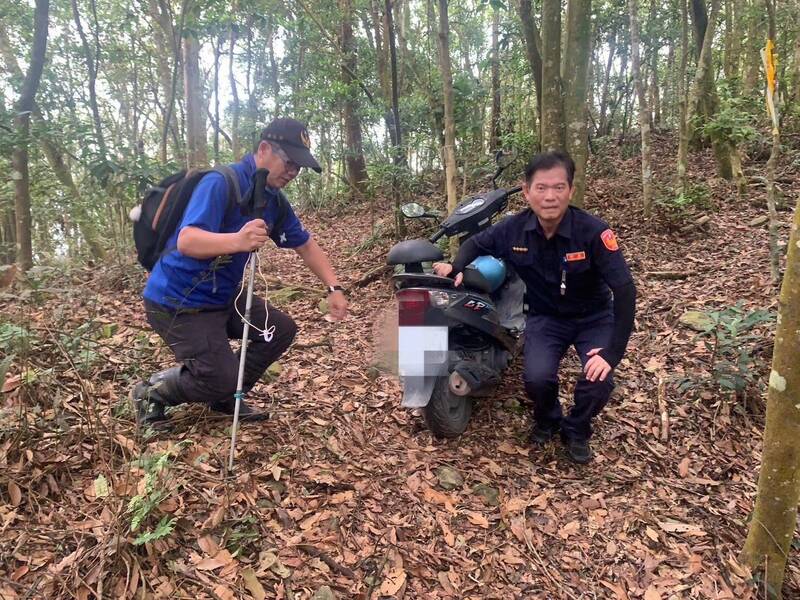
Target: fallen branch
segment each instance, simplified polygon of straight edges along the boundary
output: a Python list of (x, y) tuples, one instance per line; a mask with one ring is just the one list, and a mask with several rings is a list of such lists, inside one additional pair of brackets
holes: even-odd
[(691, 274), (687, 272), (673, 271), (651, 271), (646, 273), (647, 278), (662, 280), (680, 280), (688, 278)]
[(325, 552), (309, 544), (298, 544), (297, 548), (312, 556), (319, 558), (323, 562), (333, 571), (339, 574), (347, 577), (353, 579), (355, 578), (355, 573), (350, 569), (340, 564)]
[(665, 383), (663, 378), (659, 377), (657, 391), (657, 396), (661, 422), (660, 440), (663, 442), (667, 442), (669, 438), (670, 428), (669, 416), (667, 407), (666, 396)]
[(393, 267), (392, 265), (382, 265), (368, 272), (358, 280), (351, 285), (353, 289), (363, 287), (382, 277), (386, 274), (392, 271)]
[(708, 223), (711, 219), (710, 215), (705, 215), (696, 220), (696, 221), (685, 226), (680, 229), (680, 233), (687, 233)]
[(313, 342), (293, 344), (291, 348), (294, 349), (306, 349), (325, 346), (332, 350), (332, 343), (330, 338), (325, 338), (321, 340)]

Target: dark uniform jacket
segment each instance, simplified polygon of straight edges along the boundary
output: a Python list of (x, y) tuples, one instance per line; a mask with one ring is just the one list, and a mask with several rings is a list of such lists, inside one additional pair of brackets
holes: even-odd
[(574, 318), (592, 315), (613, 308), (615, 320), (614, 334), (610, 346), (599, 354), (614, 367), (623, 355), (632, 329), (635, 306), (635, 287), (628, 267), (613, 232), (604, 221), (578, 208), (569, 206), (555, 234), (547, 240), (538, 219), (531, 209), (526, 209), (473, 236), (463, 244), (453, 264), (453, 276), (480, 255), (491, 255), (508, 261), (517, 271), (527, 288), (526, 299), (531, 313), (563, 318)]

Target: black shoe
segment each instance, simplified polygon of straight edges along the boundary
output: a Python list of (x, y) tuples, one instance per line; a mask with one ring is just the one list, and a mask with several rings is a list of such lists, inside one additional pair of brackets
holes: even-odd
[(130, 392), (130, 396), (133, 406), (137, 422), (141, 425), (157, 426), (162, 425), (170, 419), (165, 412), (165, 403), (156, 397), (156, 394), (151, 394), (151, 385), (144, 381), (139, 381)]
[[(259, 421), (263, 421), (268, 419), (267, 413), (260, 411), (254, 409), (241, 399), (239, 410), (239, 420), (252, 422)], [(235, 400), (230, 401), (211, 403), (210, 408), (214, 411), (233, 416), (235, 411)]]
[(555, 432), (551, 429), (537, 424), (532, 429), (529, 436), (529, 440), (532, 444), (542, 446), (550, 442), (554, 436)]
[(592, 458), (592, 454), (588, 440), (568, 439), (564, 439), (563, 441), (567, 454), (572, 461), (579, 464), (586, 464), (590, 462)]

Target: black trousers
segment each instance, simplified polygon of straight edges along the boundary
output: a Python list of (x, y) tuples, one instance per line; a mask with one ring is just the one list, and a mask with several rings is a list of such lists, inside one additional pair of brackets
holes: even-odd
[[(145, 299), (144, 303), (148, 322), (166, 343), (183, 366), (178, 381), (179, 397), (173, 399), (175, 404), (186, 402), (216, 404), (232, 401), (236, 390), (239, 364), (239, 353), (234, 353), (228, 340), (242, 338), (244, 324), (233, 307), (217, 310), (181, 309), (175, 312)], [(251, 327), (248, 336), (249, 341), (245, 359), (244, 390), (248, 391), (260, 378), (269, 365), (276, 361), (290, 346), (298, 329), (292, 318), (270, 305), (268, 327), (276, 327), (271, 341), (266, 342), (261, 333)], [(250, 322), (263, 329), (266, 313), (263, 299), (254, 296), (251, 309)], [(246, 300), (243, 294), (238, 303), (239, 311), (244, 314)]]
[(524, 349), (524, 381), (526, 391), (533, 404), (533, 417), (539, 426), (554, 431), (561, 430), (562, 437), (585, 440), (591, 436), (591, 421), (606, 405), (614, 386), (612, 375), (608, 375), (605, 380), (590, 382), (582, 374), (576, 383), (574, 391), (574, 405), (568, 416), (564, 417), (558, 396), (558, 375), (559, 363), (570, 345), (574, 345), (584, 367), (588, 359), (587, 354), (591, 349), (608, 347), (613, 331), (613, 315), (610, 309), (583, 317), (569, 318), (541, 315), (530, 315), (526, 323)]

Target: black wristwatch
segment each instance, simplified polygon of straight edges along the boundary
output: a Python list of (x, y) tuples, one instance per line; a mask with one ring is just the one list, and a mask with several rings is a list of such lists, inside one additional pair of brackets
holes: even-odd
[(342, 286), (338, 285), (331, 285), (327, 286), (328, 294), (330, 294), (336, 291), (340, 291), (344, 294), (344, 289)]

